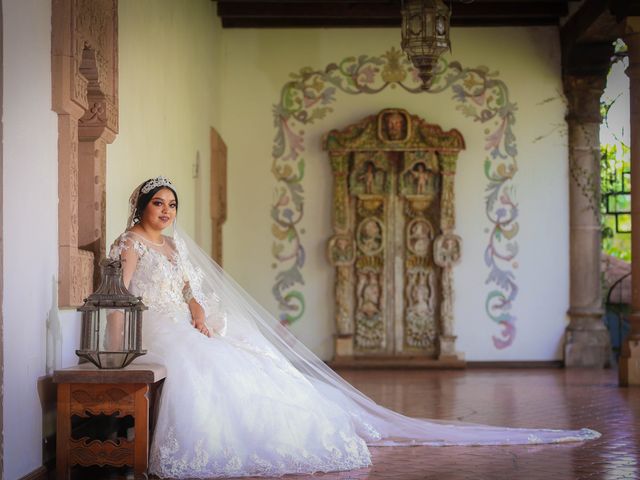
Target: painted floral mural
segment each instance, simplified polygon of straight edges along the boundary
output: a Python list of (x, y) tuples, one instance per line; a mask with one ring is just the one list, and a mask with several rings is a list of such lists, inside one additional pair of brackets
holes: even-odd
[[(277, 271), (272, 291), (281, 311), (280, 319), (283, 324), (292, 324), (304, 315), (305, 307), (303, 267), (305, 263), (305, 249), (301, 238), (302, 230), (300, 225), (304, 215), (304, 192), (303, 183), (305, 171), (304, 144), (306, 127), (330, 114), (340, 94), (355, 95), (376, 94), (388, 88), (400, 88), (411, 94), (423, 94), (416, 72), (401, 52), (394, 48), (379, 56), (352, 56), (319, 70), (308, 67), (290, 75), (291, 79), (282, 88), (280, 98), (273, 111), (275, 134), (272, 156), (272, 172), (276, 180), (273, 204), (271, 208), (274, 266)], [(489, 288), (485, 302), (485, 310), (488, 317), (499, 325), (499, 333), (493, 336), (494, 347), (502, 349), (512, 344), (516, 334), (515, 317), (511, 310), (519, 292), (514, 271), (517, 267), (518, 244), (517, 239), (519, 210), (514, 200), (515, 192), (513, 178), (517, 171), (517, 149), (512, 127), (515, 122), (516, 105), (510, 101), (507, 87), (495, 72), (484, 66), (468, 68), (455, 61), (441, 59), (431, 88), (426, 94), (438, 94), (450, 91), (457, 110), (480, 125), (485, 137), (485, 157), (482, 169), (487, 180), (485, 202), (487, 243), (484, 260), (487, 270), (486, 283)]]

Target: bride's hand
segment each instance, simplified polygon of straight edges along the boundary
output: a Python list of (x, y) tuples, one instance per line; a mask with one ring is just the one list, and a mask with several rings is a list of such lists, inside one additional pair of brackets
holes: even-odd
[(191, 313), (192, 319), (192, 324), (198, 331), (207, 336), (210, 337), (214, 334), (208, 328), (205, 323), (205, 312), (203, 308), (198, 304), (196, 300), (192, 298), (189, 303), (189, 308)]
[(212, 336), (213, 332), (210, 331), (206, 325), (203, 318), (197, 318), (193, 319), (192, 324), (199, 332), (208, 337)]

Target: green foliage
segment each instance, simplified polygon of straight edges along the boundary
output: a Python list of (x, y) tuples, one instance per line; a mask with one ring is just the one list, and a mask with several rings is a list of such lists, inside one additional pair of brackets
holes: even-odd
[[(621, 173), (630, 171), (630, 164), (629, 147), (622, 142), (616, 145), (606, 144), (601, 145), (600, 171), (601, 175), (601, 199), (600, 204), (601, 216), (602, 248), (603, 252), (627, 261), (631, 261), (631, 235), (627, 233), (620, 233), (616, 232), (615, 216), (606, 214), (608, 202), (610, 211), (630, 211), (630, 196), (626, 195), (609, 196), (617, 192), (630, 191), (630, 185), (628, 185), (628, 177), (624, 177)], [(630, 215), (619, 216), (619, 225), (622, 229), (630, 231)]]

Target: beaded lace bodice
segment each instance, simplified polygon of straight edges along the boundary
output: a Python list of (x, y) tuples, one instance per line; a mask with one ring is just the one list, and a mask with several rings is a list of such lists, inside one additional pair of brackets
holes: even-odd
[(119, 258), (124, 250), (133, 249), (137, 258), (137, 264), (127, 289), (133, 294), (142, 297), (143, 302), (148, 308), (175, 318), (188, 318), (189, 310), (187, 301), (193, 297), (207, 311), (207, 302), (200, 288), (202, 272), (194, 267), (188, 259), (183, 242), (165, 237), (162, 247), (157, 247), (145, 241), (138, 235), (132, 232), (125, 232), (114, 243), (111, 249), (110, 257), (115, 259)]

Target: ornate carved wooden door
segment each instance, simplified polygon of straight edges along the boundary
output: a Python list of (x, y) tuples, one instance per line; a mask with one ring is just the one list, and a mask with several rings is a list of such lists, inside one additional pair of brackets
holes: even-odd
[(334, 235), (329, 242), (329, 259), (336, 268), (336, 357), (392, 357), (413, 356), (444, 359), (456, 358), (453, 334), (451, 268), (460, 256), (460, 238), (453, 234), (453, 178), (457, 153), (465, 146), (458, 131), (445, 132), (402, 110), (387, 109), (341, 131), (331, 131), (324, 141), (329, 152), (334, 176)]

